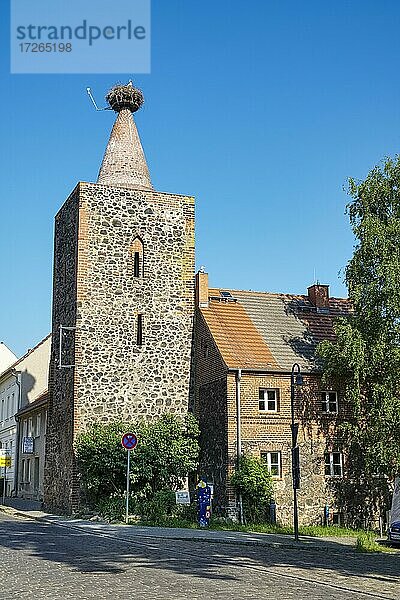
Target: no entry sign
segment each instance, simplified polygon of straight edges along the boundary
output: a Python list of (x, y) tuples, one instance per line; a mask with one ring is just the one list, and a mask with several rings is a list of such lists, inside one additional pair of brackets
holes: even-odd
[(122, 437), (121, 442), (123, 447), (128, 450), (131, 450), (135, 448), (137, 444), (137, 436), (133, 433), (125, 433)]

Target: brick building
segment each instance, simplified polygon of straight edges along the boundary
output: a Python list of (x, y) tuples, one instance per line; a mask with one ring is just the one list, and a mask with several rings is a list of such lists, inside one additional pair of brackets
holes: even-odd
[(306, 295), (275, 294), (221, 289), (208, 289), (208, 274), (199, 272), (196, 277), (195, 357), (196, 361), (194, 410), (199, 419), (202, 432), (201, 471), (214, 484), (215, 503), (231, 513), (236, 511), (236, 498), (229, 484), (229, 477), (236, 464), (238, 451), (253, 453), (265, 459), (274, 477), (278, 519), (285, 524), (291, 521), (293, 499), (291, 465), (291, 371), (294, 364), (299, 364), (305, 382), (296, 388), (295, 419), (299, 424), (298, 442), (300, 447), (301, 485), (299, 492), (300, 523), (322, 523), (326, 506), (330, 506), (330, 519), (340, 519), (340, 507), (335, 506), (332, 485), (343, 473), (345, 458), (337, 434), (337, 425), (347, 415), (339, 390), (322, 388), (320, 370), (315, 354), (317, 343), (324, 339), (334, 339), (333, 317), (349, 314), (349, 302), (343, 299), (330, 298), (328, 285), (312, 285)]
[(71, 512), (79, 505), (79, 487), (75, 465), (74, 444), (77, 434), (95, 421), (105, 422), (135, 417), (154, 418), (167, 411), (179, 414), (187, 411), (189, 398), (194, 302), (194, 197), (154, 191), (144, 153), (132, 114), (142, 105), (142, 93), (130, 84), (113, 88), (106, 98), (117, 114), (96, 184), (79, 182), (56, 216), (55, 226), (52, 330), (53, 334), (50, 366), (44, 500), (49, 509)]

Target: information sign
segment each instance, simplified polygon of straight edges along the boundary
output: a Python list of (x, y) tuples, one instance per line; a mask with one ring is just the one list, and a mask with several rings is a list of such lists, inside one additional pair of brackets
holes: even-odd
[(0, 449), (0, 467), (6, 468), (10, 468), (11, 466), (11, 454), (10, 450), (6, 449)]
[(181, 504), (190, 505), (190, 495), (188, 491), (186, 490), (180, 490), (175, 492), (176, 494), (176, 504)]
[(23, 442), (22, 446), (23, 446), (22, 452), (25, 454), (33, 454), (34, 452), (34, 438), (30, 436), (27, 436), (23, 438)]

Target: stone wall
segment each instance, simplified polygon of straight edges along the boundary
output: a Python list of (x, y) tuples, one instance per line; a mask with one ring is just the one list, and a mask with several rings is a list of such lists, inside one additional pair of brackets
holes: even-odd
[[(189, 398), (194, 299), (194, 199), (190, 197), (97, 184), (80, 183), (75, 194), (60, 211), (56, 225), (53, 326), (54, 357), (58, 348), (57, 328), (61, 320), (76, 325), (75, 334), (65, 338), (65, 354), (73, 354), (75, 369), (55, 370), (49, 424), (49, 463), (47, 489), (49, 496), (52, 481), (57, 481), (55, 487), (68, 490), (69, 510), (77, 504), (74, 470), (72, 445), (76, 435), (96, 421), (105, 423), (118, 419), (156, 418), (165, 412), (183, 414), (188, 410)], [(143, 244), (142, 268), (139, 277), (133, 277), (132, 260), (132, 244), (137, 237)], [(65, 446), (57, 451), (53, 441), (64, 427)], [(142, 340), (138, 340), (138, 317), (142, 320)], [(66, 263), (73, 285), (64, 276)], [(61, 469), (54, 470), (57, 455)], [(79, 209), (79, 226), (76, 220)]]
[[(194, 287), (194, 204), (193, 198), (84, 183), (81, 210), (85, 215), (85, 227), (78, 265), (78, 304), (76, 342), (76, 367), (77, 429), (85, 428), (95, 419), (105, 423), (117, 418), (156, 417), (167, 411), (184, 414), (188, 406)], [(132, 258), (131, 245), (136, 236), (143, 241), (143, 276), (133, 278), (131, 262)], [(138, 346), (137, 339), (138, 314), (143, 318), (143, 344)]]
[[(75, 467), (73, 448), (74, 424), (74, 370), (70, 368), (59, 369), (59, 325), (75, 327), (76, 321), (76, 284), (80, 189), (78, 184), (55, 218), (53, 286), (52, 338), (49, 372), (49, 391), (46, 442), (44, 480), (44, 504), (47, 509), (70, 512), (73, 498), (76, 493), (76, 486), (73, 487)], [(72, 364), (74, 360), (74, 332), (66, 332), (63, 342), (62, 360), (64, 364)]]

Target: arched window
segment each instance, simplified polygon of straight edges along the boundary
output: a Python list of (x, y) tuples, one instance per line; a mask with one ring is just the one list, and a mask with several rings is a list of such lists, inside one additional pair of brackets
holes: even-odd
[(130, 265), (130, 270), (135, 278), (139, 278), (143, 277), (144, 273), (144, 253), (143, 244), (142, 240), (137, 236), (133, 241), (129, 251)]

